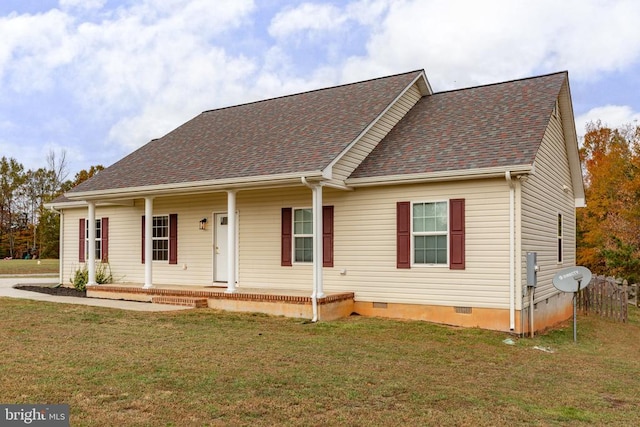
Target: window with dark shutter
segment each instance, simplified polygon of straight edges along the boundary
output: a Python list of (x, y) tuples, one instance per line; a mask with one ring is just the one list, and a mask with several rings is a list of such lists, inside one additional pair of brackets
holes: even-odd
[(292, 208), (282, 208), (281, 219), (281, 266), (292, 266)]
[(86, 250), (85, 246), (86, 230), (85, 228), (86, 222), (84, 218), (79, 219), (79, 261), (80, 263), (84, 263), (86, 261), (85, 256)]
[(178, 214), (170, 214), (169, 217), (169, 264), (177, 264), (178, 256)]
[(145, 232), (146, 234), (145, 227), (145, 217), (144, 214), (141, 218), (141, 263), (144, 264), (145, 262)]
[(411, 218), (411, 202), (397, 202), (397, 268), (411, 268)]
[(334, 206), (323, 206), (323, 212), (322, 216), (323, 224), (323, 267), (333, 267), (333, 262), (334, 254), (333, 250), (334, 230)]
[[(178, 214), (167, 215), (153, 216), (152, 223), (152, 256), (152, 261), (168, 261), (169, 264), (177, 264), (178, 258)], [(145, 264), (145, 245), (146, 239), (145, 222), (145, 216), (142, 216), (141, 225), (141, 255), (142, 263)]]
[[(282, 208), (281, 219), (281, 266), (292, 266), (293, 262), (293, 208)], [(323, 228), (323, 267), (334, 267), (334, 206), (323, 206), (322, 214)]]
[(109, 236), (109, 218), (103, 217), (101, 220), (101, 262), (108, 263), (108, 258)]
[(450, 199), (450, 269), (465, 269), (465, 199)]

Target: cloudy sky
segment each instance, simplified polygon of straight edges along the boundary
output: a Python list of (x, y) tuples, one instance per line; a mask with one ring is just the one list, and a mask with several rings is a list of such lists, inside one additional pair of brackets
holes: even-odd
[(435, 92), (568, 70), (578, 134), (583, 134), (586, 121), (599, 119), (613, 127), (640, 120), (640, 0), (355, 0), (351, 1), (239, 0), (1, 0), (0, 5), (0, 156), (14, 157), (28, 168), (46, 167), (44, 156), (51, 150), (66, 150), (71, 177), (78, 171), (100, 163), (107, 166), (154, 138), (159, 137), (205, 110), (423, 68)]

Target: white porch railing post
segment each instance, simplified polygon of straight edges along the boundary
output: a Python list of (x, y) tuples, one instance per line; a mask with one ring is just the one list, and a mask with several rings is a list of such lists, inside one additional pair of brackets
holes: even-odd
[(96, 235), (96, 225), (95, 202), (89, 201), (88, 204), (88, 217), (87, 221), (88, 239), (87, 245), (88, 251), (87, 263), (88, 265), (88, 280), (87, 285), (96, 285), (96, 259), (95, 255), (96, 249), (95, 245)]
[(153, 262), (153, 197), (145, 197), (145, 244), (144, 248), (145, 262), (145, 281), (143, 289), (153, 288), (152, 266)]
[(230, 189), (227, 193), (227, 212), (228, 222), (227, 231), (228, 235), (227, 256), (227, 288), (226, 293), (236, 293), (236, 245), (237, 247), (236, 238), (236, 192)]

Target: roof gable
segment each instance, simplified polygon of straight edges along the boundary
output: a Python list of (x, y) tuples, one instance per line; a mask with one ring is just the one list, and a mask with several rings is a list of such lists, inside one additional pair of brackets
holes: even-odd
[(255, 176), (287, 174), (309, 171), (321, 171), (373, 122), (423, 71), (407, 73), (241, 105), (204, 112), (163, 137), (150, 142), (74, 189), (69, 194), (133, 188), (168, 186), (192, 182), (238, 179)]
[(359, 180), (382, 176), (437, 173), (441, 172), (526, 165), (532, 165), (562, 86), (566, 79), (566, 72), (543, 76), (447, 92), (436, 93), (422, 98), (359, 166), (349, 178)]

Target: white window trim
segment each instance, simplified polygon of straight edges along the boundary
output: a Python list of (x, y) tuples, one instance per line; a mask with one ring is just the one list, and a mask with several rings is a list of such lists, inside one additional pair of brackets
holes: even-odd
[[(450, 225), (449, 212), (450, 208), (449, 203), (449, 199), (440, 199), (436, 200), (427, 200), (411, 201), (410, 218), (411, 237), (410, 241), (411, 261), (411, 267), (422, 268), (449, 268), (450, 244)], [(447, 211), (446, 213), (447, 227), (446, 232), (414, 232), (414, 218), (413, 213), (415, 204), (428, 204), (431, 203), (445, 203)], [(447, 244), (446, 255), (446, 262), (437, 264), (417, 263), (415, 261), (415, 236), (437, 236), (439, 235), (445, 235)]]
[(315, 257), (315, 252), (312, 256), (312, 261), (296, 261), (296, 248), (295, 244), (296, 240), (296, 237), (309, 237), (313, 239), (313, 233), (309, 234), (295, 234), (295, 214), (296, 210), (309, 210), (313, 213), (313, 207), (292, 207), (292, 219), (291, 224), (292, 228), (291, 233), (292, 231), (292, 245), (291, 249), (292, 263), (302, 265), (313, 265), (313, 257)]
[[(152, 222), (151, 227), (152, 233), (151, 237), (152, 243), (152, 263), (167, 264), (169, 263), (170, 255), (169, 250), (170, 252), (170, 242), (169, 244), (170, 236), (170, 214), (153, 214), (152, 217)], [(153, 220), (160, 217), (167, 217), (167, 234), (166, 238), (159, 238), (153, 237)], [(158, 260), (154, 259), (153, 241), (158, 240), (167, 240), (167, 260)]]
[[(102, 225), (102, 218), (96, 218), (96, 234), (95, 243), (100, 242), (100, 244), (95, 246), (97, 251), (99, 246), (99, 251), (96, 255), (95, 261), (100, 263), (102, 260), (103, 249), (102, 246), (102, 236), (103, 232)], [(88, 262), (89, 258), (89, 237), (88, 239), (89, 233), (89, 222), (88, 218), (85, 218), (85, 262)], [(98, 221), (100, 224), (100, 237), (97, 237), (97, 225)]]

